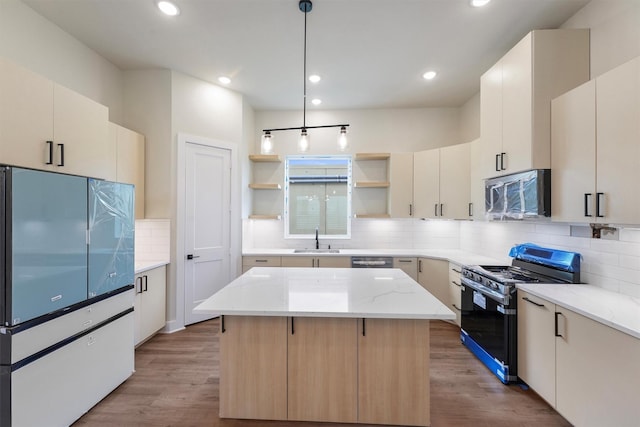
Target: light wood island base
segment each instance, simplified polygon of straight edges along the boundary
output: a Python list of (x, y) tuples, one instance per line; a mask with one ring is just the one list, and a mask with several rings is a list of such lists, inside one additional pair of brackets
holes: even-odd
[(429, 319), (375, 319), (324, 317), (297, 317), (224, 315), (221, 327), (220, 344), (220, 418), (337, 422), (430, 426), (429, 363)]

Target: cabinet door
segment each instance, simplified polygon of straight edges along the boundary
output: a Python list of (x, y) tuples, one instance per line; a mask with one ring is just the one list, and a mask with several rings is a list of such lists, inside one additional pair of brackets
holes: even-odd
[(403, 425), (430, 425), (430, 388), (429, 375), (430, 349), (429, 320), (370, 319), (359, 320), (358, 331), (358, 422), (363, 423)]
[(456, 318), (455, 322), (459, 327), (461, 324), (461, 267), (453, 263), (449, 263), (449, 298), (450, 304), (449, 308), (456, 314)]
[(282, 256), (281, 259), (281, 267), (316, 267), (316, 257), (308, 256)]
[(444, 304), (450, 307), (450, 295), (448, 279), (449, 271), (449, 263), (443, 260), (424, 258), (420, 258), (418, 268), (418, 282), (428, 291)]
[(470, 187), (469, 188), (470, 176), (470, 144), (459, 144), (457, 145), (444, 147), (440, 149), (440, 202), (441, 210), (440, 215), (445, 218), (452, 219), (469, 219)]
[(53, 140), (53, 83), (42, 77), (0, 58), (0, 163), (42, 169), (51, 168), (46, 164), (49, 154), (47, 141)]
[(595, 127), (596, 113), (595, 94), (596, 88), (595, 81), (592, 80), (553, 100), (552, 105), (551, 131), (552, 149), (551, 163), (552, 167), (552, 216), (555, 221), (595, 221), (596, 155), (596, 140)]
[(115, 133), (115, 140), (117, 156), (116, 167), (116, 179), (118, 182), (131, 184), (135, 185), (135, 219), (144, 219), (145, 178), (145, 140), (143, 135), (112, 123), (110, 123), (110, 134)]
[(325, 268), (351, 268), (351, 258), (343, 256), (324, 256), (322, 257), (316, 257), (316, 267)]
[[(224, 316), (224, 330), (220, 335), (220, 418), (238, 418), (282, 420), (287, 418), (287, 317), (278, 317)], [(251, 343), (251, 350), (247, 352), (247, 343)]]
[(472, 216), (474, 220), (485, 220), (485, 195), (484, 180), (482, 174), (481, 162), (480, 162), (482, 151), (482, 144), (480, 138), (470, 143), (470, 199), (471, 204), (470, 209)]
[(603, 222), (640, 224), (640, 193), (637, 188), (640, 178), (640, 57), (596, 78), (597, 122), (597, 192), (601, 194), (599, 204)]
[[(357, 319), (331, 318), (315, 318), (298, 317), (290, 319), (288, 343), (288, 419), (294, 421), (357, 422), (357, 364), (358, 360), (357, 337)], [(237, 399), (247, 399), (240, 394)]]
[(389, 162), (389, 179), (390, 183), (389, 192), (389, 207), (388, 212), (392, 218), (408, 218), (413, 216), (413, 153), (392, 153)]
[(502, 139), (502, 153), (506, 153), (501, 160), (503, 168), (503, 173), (510, 173), (530, 169), (532, 162), (531, 148), (532, 144), (532, 99), (533, 93), (532, 80), (532, 42), (533, 34), (529, 33), (502, 58), (502, 126), (503, 130)]
[(55, 155), (54, 163), (57, 171), (74, 174), (112, 180), (116, 180), (116, 148), (109, 144), (108, 119), (108, 108), (89, 99), (60, 85), (54, 84), (54, 133)]
[(517, 306), (518, 348), (518, 376), (554, 408), (556, 404), (556, 385), (555, 381), (556, 371), (554, 325), (555, 305), (545, 300), (519, 290)]
[(418, 279), (417, 258), (413, 258), (409, 257), (410, 258), (393, 258), (393, 268), (398, 268), (402, 270), (414, 280), (417, 281)]
[(166, 322), (166, 267), (162, 266), (142, 273), (136, 276), (135, 280), (136, 296), (135, 304), (136, 320), (135, 344), (137, 345), (146, 340), (165, 326)]
[(481, 130), (480, 171), (480, 177), (483, 179), (501, 174), (499, 167), (499, 162), (496, 156), (499, 156), (502, 151), (502, 65), (500, 61), (481, 76), (480, 113)]
[(637, 426), (640, 418), (640, 405), (638, 405), (638, 386), (640, 382), (640, 340), (566, 309), (558, 308), (560, 338), (556, 338), (556, 399), (558, 412), (574, 425), (581, 426)]
[(440, 182), (439, 149), (434, 149), (414, 153), (414, 165), (413, 169), (414, 173), (414, 217), (419, 218), (434, 218), (439, 215), (440, 193)]

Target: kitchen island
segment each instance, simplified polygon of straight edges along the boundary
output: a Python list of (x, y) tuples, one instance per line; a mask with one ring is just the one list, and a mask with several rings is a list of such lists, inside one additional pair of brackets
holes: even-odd
[(253, 268), (198, 306), (197, 311), (222, 316), (220, 340), (220, 418), (233, 418), (362, 423), (429, 426), (430, 422), (429, 355), (429, 320), (453, 320), (455, 314), (402, 271), (397, 269), (285, 268)]

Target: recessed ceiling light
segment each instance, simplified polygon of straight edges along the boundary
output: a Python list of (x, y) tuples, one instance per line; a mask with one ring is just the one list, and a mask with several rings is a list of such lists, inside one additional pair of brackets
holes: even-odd
[(316, 106), (321, 104), (322, 103), (321, 99), (315, 98), (313, 99), (311, 100), (313, 101), (311, 101), (313, 105), (317, 105)]
[(315, 75), (310, 75), (308, 78), (310, 82), (315, 83), (319, 82), (321, 79), (322, 78), (318, 75), (317, 75), (313, 74)]
[(225, 76), (222, 76), (218, 78), (218, 81), (222, 84), (227, 85), (231, 83), (231, 79), (230, 78)]
[(436, 77), (437, 73), (434, 71), (428, 71), (423, 74), (423, 78), (427, 80), (431, 80)]
[(471, 6), (476, 7), (481, 7), (486, 5), (491, 1), (489, 0), (470, 0), (470, 2)]
[(163, 0), (157, 2), (157, 7), (165, 14), (169, 16), (176, 16), (180, 14), (180, 11), (178, 7), (173, 3), (169, 1)]

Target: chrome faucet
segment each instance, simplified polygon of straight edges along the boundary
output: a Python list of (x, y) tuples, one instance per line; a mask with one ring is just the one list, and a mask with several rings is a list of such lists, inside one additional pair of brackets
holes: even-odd
[(316, 227), (315, 232), (315, 248), (318, 249), (319, 249), (319, 242), (318, 227)]

